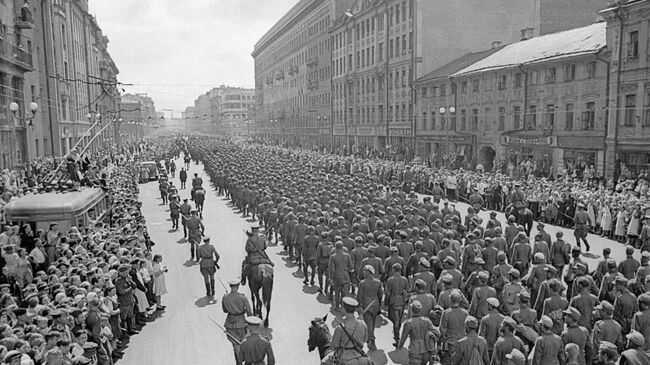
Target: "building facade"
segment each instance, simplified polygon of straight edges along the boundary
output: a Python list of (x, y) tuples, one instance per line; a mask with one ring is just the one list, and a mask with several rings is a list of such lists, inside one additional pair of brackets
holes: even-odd
[(481, 165), (491, 170), (498, 160), (498, 167), (504, 167), (509, 163), (515, 166), (530, 161), (544, 174), (561, 175), (567, 166), (572, 171), (593, 165), (600, 174), (605, 170), (604, 148), (607, 113), (607, 80), (606, 23), (600, 22), (589, 26), (533, 38), (481, 53), (466, 56), (451, 63), (458, 66), (459, 70), (450, 69), (446, 76), (440, 69), (435, 78), (427, 77), (418, 80), (418, 153), (423, 156), (446, 157)]
[(617, 6), (603, 10), (601, 14), (607, 21), (607, 40), (611, 53), (609, 89), (613, 91), (610, 96), (608, 119), (612, 122), (608, 123), (606, 148), (607, 164), (614, 166), (612, 174), (617, 177), (619, 173), (627, 171), (634, 176), (644, 170), (650, 170), (650, 65), (648, 61), (650, 24), (650, 1), (644, 0), (623, 2)]
[(201, 95), (195, 100), (194, 105), (191, 110), (187, 107), (185, 118), (197, 127), (196, 129), (207, 133), (212, 132), (220, 132), (227, 133), (242, 124), (247, 124), (242, 128), (246, 129), (250, 119), (250, 115), (255, 106), (255, 90), (245, 88), (222, 85), (212, 89)]
[[(489, 48), (494, 42), (507, 43), (519, 40), (523, 29), (530, 37), (555, 30), (590, 24), (598, 17), (597, 10), (605, 6), (606, 1), (577, 0), (562, 16), (555, 13), (563, 6), (559, 0), (506, 0), (493, 3), (480, 0), (444, 1), (440, 0), (328, 1), (305, 1), (298, 2), (256, 45), (254, 50), (257, 97), (257, 129), (259, 134), (293, 144), (311, 145), (306, 140), (329, 146), (327, 132), (329, 122), (333, 148), (350, 150), (367, 148), (382, 150), (388, 145), (401, 150), (414, 148), (415, 118), (414, 107), (416, 96), (412, 86), (414, 80), (467, 53)], [(329, 55), (320, 51), (328, 48), (325, 33), (329, 34)], [(329, 58), (327, 65), (321, 63)]]
[(255, 128), (258, 135), (281, 142), (310, 147), (317, 145), (331, 147), (333, 133), (331, 95), (331, 66), (332, 55), (330, 29), (334, 20), (342, 16), (345, 11), (353, 6), (354, 0), (301, 0), (270, 29), (256, 44), (252, 54), (255, 65), (255, 96), (256, 100), (255, 113)]

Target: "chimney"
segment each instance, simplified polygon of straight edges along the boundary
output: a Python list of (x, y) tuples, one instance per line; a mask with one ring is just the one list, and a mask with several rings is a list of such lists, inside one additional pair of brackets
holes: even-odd
[(523, 28), (520, 32), (521, 32), (521, 40), (527, 40), (534, 37), (534, 28), (528, 27), (527, 28)]
[(493, 41), (491, 44), (491, 49), (494, 49), (501, 46), (502, 42), (500, 41)]

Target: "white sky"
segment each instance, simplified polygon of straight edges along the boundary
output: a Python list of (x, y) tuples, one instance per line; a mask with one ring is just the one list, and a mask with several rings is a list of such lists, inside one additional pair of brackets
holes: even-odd
[(252, 52), (255, 42), (299, 0), (90, 0), (90, 13), (96, 16), (99, 25), (110, 42), (108, 46), (111, 55), (120, 71), (118, 78), (119, 82), (137, 84), (126, 88), (126, 92), (146, 92), (154, 99), (157, 110), (173, 109), (175, 117), (205, 91), (222, 84), (254, 88), (254, 70)]

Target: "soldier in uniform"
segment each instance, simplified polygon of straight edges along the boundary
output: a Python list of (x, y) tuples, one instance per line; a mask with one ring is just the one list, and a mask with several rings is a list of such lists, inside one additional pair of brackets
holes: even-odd
[(231, 291), (223, 295), (222, 302), (222, 309), (227, 315), (224, 325), (227, 334), (228, 340), (232, 343), (235, 357), (235, 361), (237, 365), (241, 364), (243, 359), (239, 357), (241, 343), (244, 339), (246, 334), (246, 315), (251, 316), (252, 312), (250, 302), (243, 293), (238, 292), (240, 282), (239, 278), (228, 281)]
[(265, 238), (259, 234), (259, 227), (251, 227), (251, 232), (246, 242), (245, 248), (247, 255), (242, 263), (241, 284), (246, 286), (246, 280), (248, 272), (251, 266), (264, 263), (269, 264), (273, 266), (273, 264), (268, 257), (265, 251), (267, 247), (267, 243)]
[(364, 309), (363, 318), (368, 330), (368, 347), (371, 351), (377, 349), (375, 342), (375, 337), (374, 333), (375, 329), (376, 321), (380, 312), (382, 302), (383, 292), (382, 284), (375, 276), (376, 272), (374, 267), (370, 265), (365, 265), (363, 269), (364, 279), (360, 281), (357, 295), (357, 299), (360, 303), (360, 307)]
[[(440, 357), (441, 355), (441, 364), (446, 365), (451, 364), (452, 356), (456, 351), (458, 347), (458, 341), (462, 338), (465, 333), (465, 319), (469, 316), (468, 312), (460, 307), (460, 304), (463, 297), (462, 293), (458, 289), (454, 289), (450, 295), (450, 307), (443, 312), (440, 322), (440, 328), (442, 347)], [(475, 332), (478, 327), (478, 321), (474, 327), (473, 326)], [(487, 348), (486, 350), (486, 357), (487, 355)]]
[(545, 315), (541, 317), (538, 323), (540, 325), (541, 335), (535, 340), (534, 351), (531, 365), (561, 365), (565, 364), (565, 358), (564, 345), (561, 338), (552, 332), (553, 324), (553, 320)]
[(385, 302), (388, 307), (388, 318), (393, 324), (393, 331), (394, 345), (397, 347), (400, 338), (399, 334), (405, 307), (407, 301), (408, 289), (408, 280), (401, 275), (402, 269), (402, 265), (398, 263), (392, 265), (392, 276), (387, 279), (385, 286), (386, 287)]
[[(259, 327), (263, 320), (258, 317), (246, 317), (249, 334), (240, 345), (238, 359), (246, 365), (275, 365), (275, 359), (270, 341), (259, 333)], [(267, 362), (264, 362), (265, 357)]]
[(354, 270), (354, 266), (352, 260), (351, 255), (344, 251), (342, 241), (336, 241), (334, 253), (330, 256), (328, 266), (332, 287), (334, 294), (334, 300), (335, 308), (338, 308), (341, 304), (342, 298), (349, 293), (351, 280), (350, 279), (350, 275)]
[(193, 209), (191, 212), (191, 217), (188, 219), (186, 224), (188, 232), (188, 241), (190, 245), (191, 260), (199, 259), (196, 253), (196, 249), (198, 245), (201, 241), (201, 238), (205, 230), (203, 223), (197, 215), (198, 211)]
[[(399, 349), (403, 348), (407, 338), (409, 338), (409, 345), (408, 354), (409, 364), (418, 365), (424, 365), (428, 364), (434, 350), (433, 345), (440, 336), (439, 330), (435, 329), (431, 321), (422, 311), (422, 305), (418, 300), (414, 300), (410, 305), (410, 311), (413, 317), (405, 321), (403, 331), (397, 347)], [(433, 335), (434, 339), (430, 339)]]
[(181, 222), (183, 226), (184, 238), (187, 238), (187, 222), (190, 217), (191, 211), (192, 210), (187, 198), (185, 198), (179, 208), (179, 212), (181, 216)]
[(170, 200), (169, 206), (170, 212), (170, 217), (172, 221), (172, 229), (178, 230), (179, 229), (178, 224), (180, 213), (180, 205), (177, 198), (173, 198), (171, 199)]
[(335, 353), (338, 363), (345, 364), (350, 360), (357, 360), (359, 365), (368, 365), (371, 363), (363, 349), (363, 345), (367, 340), (367, 336), (368, 330), (364, 322), (355, 318), (354, 313), (359, 305), (358, 301), (350, 297), (345, 297), (342, 301), (346, 313), (339, 325), (335, 329), (332, 337), (331, 348)]
[(564, 344), (573, 343), (578, 345), (579, 349), (579, 353), (578, 360), (581, 365), (591, 364), (591, 357), (592, 353), (591, 348), (591, 343), (589, 339), (589, 333), (587, 329), (578, 325), (581, 315), (577, 309), (573, 307), (570, 307), (563, 311), (566, 327), (564, 331), (562, 332), (561, 337)]
[(180, 187), (181, 189), (185, 189), (186, 188), (187, 172), (183, 166), (179, 174), (179, 177), (181, 185)]
[(585, 210), (586, 206), (582, 203), (577, 204), (577, 210), (573, 218), (575, 226), (574, 235), (576, 239), (576, 243), (579, 248), (581, 245), (581, 240), (583, 241), (586, 247), (586, 251), (589, 252), (590, 246), (586, 239), (589, 230), (589, 226), (591, 226), (591, 219), (588, 214)]
[(220, 257), (214, 246), (210, 244), (210, 237), (206, 235), (203, 238), (203, 245), (199, 246), (197, 250), (197, 257), (200, 261), (200, 271), (203, 277), (206, 290), (206, 295), (211, 298), (215, 293), (215, 285), (214, 276), (218, 267), (218, 261)]
[(487, 343), (485, 339), (477, 334), (477, 329), (479, 326), (478, 321), (475, 317), (467, 316), (462, 321), (465, 336), (461, 338), (457, 341), (457, 345), (452, 355), (450, 363), (454, 365), (462, 365), (469, 364), (474, 348), (476, 348), (484, 364), (488, 365), (489, 361)]
[[(321, 240), (318, 244), (316, 251), (317, 268), (319, 287), (318, 292), (321, 293), (324, 291), (326, 295), (331, 296), (331, 290), (329, 272), (328, 266), (329, 264), (329, 259), (333, 250), (333, 245), (328, 239), (328, 232), (325, 231), (321, 233)], [(323, 276), (325, 276), (325, 280), (323, 280)]]
[(206, 193), (204, 189), (202, 187), (198, 187), (194, 192), (194, 201), (200, 217), (202, 220), (203, 216), (202, 213), (203, 213), (205, 197)]
[(125, 325), (128, 335), (131, 335), (139, 333), (134, 328), (134, 313), (135, 299), (134, 292), (136, 285), (131, 279), (129, 275), (130, 269), (129, 265), (123, 265), (118, 268), (119, 275), (115, 283), (118, 299), (120, 312), (120, 316)]

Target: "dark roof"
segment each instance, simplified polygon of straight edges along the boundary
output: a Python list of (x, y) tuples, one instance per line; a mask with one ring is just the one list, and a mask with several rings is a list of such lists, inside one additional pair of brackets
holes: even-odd
[(489, 56), (505, 47), (503, 45), (482, 51), (468, 53), (436, 69), (417, 79), (416, 83), (447, 77), (467, 67), (484, 58)]

